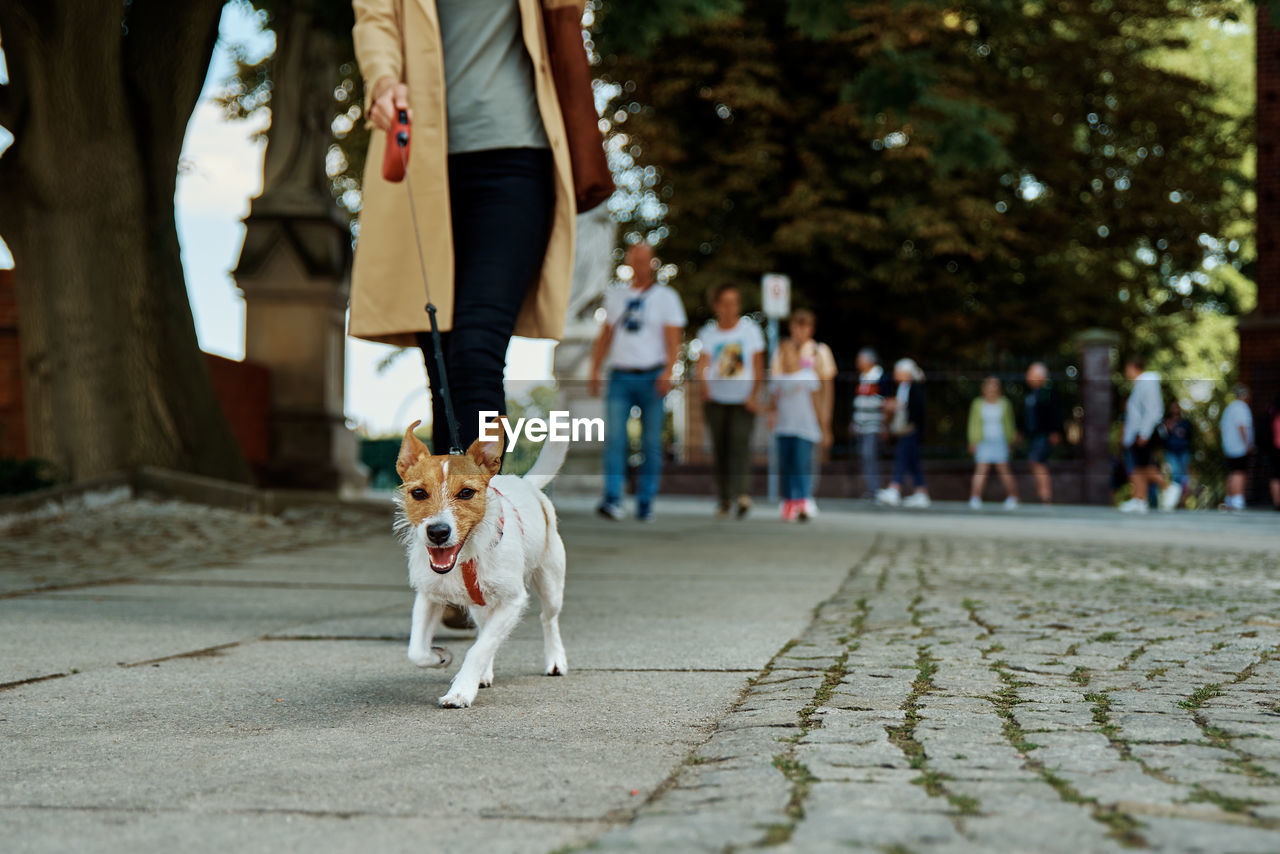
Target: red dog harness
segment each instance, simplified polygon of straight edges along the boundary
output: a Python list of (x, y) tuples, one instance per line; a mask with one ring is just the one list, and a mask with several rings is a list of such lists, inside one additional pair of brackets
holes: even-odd
[[(475, 605), (484, 607), (486, 603), (478, 583), (476, 559), (473, 558), (463, 562), (461, 569), (465, 586), (470, 598)], [(504, 512), (499, 504), (498, 535), (491, 548), (496, 547), (502, 538), (505, 522)], [(512, 506), (522, 537), (524, 533), (523, 525), (517, 510)], [(501, 499), (506, 500), (500, 491), (490, 485), (489, 489)]]

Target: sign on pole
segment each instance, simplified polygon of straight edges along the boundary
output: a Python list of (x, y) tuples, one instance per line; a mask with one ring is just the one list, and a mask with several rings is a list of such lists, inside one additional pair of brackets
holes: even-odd
[(789, 276), (776, 273), (767, 273), (762, 276), (762, 305), (763, 313), (770, 319), (778, 320), (786, 318), (790, 313), (790, 299), (791, 281)]

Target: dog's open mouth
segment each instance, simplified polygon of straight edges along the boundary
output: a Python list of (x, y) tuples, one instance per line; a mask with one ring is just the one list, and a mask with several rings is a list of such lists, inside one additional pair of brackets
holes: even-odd
[(432, 570), (439, 574), (445, 574), (452, 570), (462, 547), (461, 543), (453, 546), (441, 548), (427, 547)]

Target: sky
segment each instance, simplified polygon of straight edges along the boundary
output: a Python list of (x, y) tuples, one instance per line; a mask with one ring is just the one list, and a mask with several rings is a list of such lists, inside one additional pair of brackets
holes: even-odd
[[(244, 355), (244, 304), (230, 272), (236, 265), (244, 235), (243, 219), (250, 210), (250, 200), (261, 192), (264, 143), (252, 137), (270, 121), (265, 115), (243, 122), (226, 121), (213, 98), (233, 70), (232, 47), (242, 42), (252, 54), (271, 49), (271, 38), (262, 34), (256, 20), (239, 4), (227, 4), (223, 14), (219, 40), (202, 95), (187, 129), (175, 204), (187, 286), (200, 344), (205, 351), (240, 360)], [(412, 420), (430, 421), (430, 409), (421, 358), (416, 351), (403, 354), (382, 372), (377, 367), (395, 348), (347, 338), (345, 412), (350, 422), (373, 435), (399, 435)], [(551, 343), (516, 338), (508, 352), (507, 379), (544, 380), (551, 378)], [(0, 269), (14, 265), (7, 248), (0, 240)], [(0, 152), (12, 138), (0, 129)], [(0, 82), (7, 79), (0, 58)]]

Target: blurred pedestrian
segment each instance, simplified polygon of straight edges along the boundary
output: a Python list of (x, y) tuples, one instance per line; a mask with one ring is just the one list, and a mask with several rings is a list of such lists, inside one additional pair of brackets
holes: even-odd
[(1125, 365), (1125, 376), (1133, 385), (1126, 403), (1122, 442), (1132, 459), (1131, 485), (1133, 497), (1120, 505), (1120, 511), (1128, 513), (1146, 513), (1148, 486), (1153, 483), (1160, 487), (1160, 509), (1172, 510), (1181, 499), (1181, 487), (1166, 480), (1155, 463), (1153, 455), (1157, 441), (1156, 428), (1163, 418), (1164, 408), (1160, 385), (1161, 379), (1157, 372), (1146, 370), (1144, 359), (1132, 358)]
[(1182, 496), (1186, 495), (1189, 488), (1191, 445), (1194, 428), (1190, 421), (1184, 417), (1181, 407), (1177, 400), (1170, 403), (1164, 422), (1158, 429), (1164, 449), (1165, 460), (1170, 470), (1170, 479), (1181, 488)]
[(989, 469), (994, 466), (1006, 490), (1005, 509), (1012, 510), (1018, 506), (1017, 487), (1009, 467), (1010, 447), (1016, 435), (1012, 404), (1003, 394), (999, 378), (990, 375), (982, 382), (982, 394), (971, 403), (967, 428), (969, 449), (975, 460), (975, 464), (969, 504), (972, 509), (981, 509), (983, 492)]
[[(813, 471), (815, 475), (833, 443), (833, 419), (834, 381), (838, 371), (834, 356), (829, 346), (815, 339), (816, 316), (812, 310), (802, 308), (793, 312), (788, 319), (789, 339), (797, 345), (801, 367), (813, 370), (821, 383), (820, 396), (816, 415), (821, 429), (820, 441), (813, 448), (814, 459)], [(816, 515), (818, 509), (811, 494), (804, 499), (807, 516)], [(780, 371), (779, 355), (780, 351), (776, 351), (770, 363), (770, 376)]]
[(1039, 500), (1046, 504), (1052, 503), (1052, 484), (1048, 461), (1052, 448), (1061, 442), (1063, 432), (1061, 404), (1056, 390), (1049, 382), (1049, 374), (1046, 366), (1040, 361), (1029, 366), (1025, 378), (1027, 389), (1024, 404), (1024, 420), (1025, 434), (1028, 444), (1028, 457)]
[(792, 338), (780, 343), (775, 361), (778, 367), (770, 379), (770, 419), (776, 446), (782, 498), (781, 516), (786, 521), (806, 521), (812, 516), (806, 503), (810, 498), (815, 449), (823, 435), (818, 416), (822, 403), (822, 383), (814, 368), (803, 364), (801, 349)]
[(605, 298), (606, 319), (593, 346), (588, 384), (590, 395), (599, 396), (601, 367), (607, 360), (610, 367), (606, 403), (606, 432), (604, 454), (604, 490), (598, 513), (614, 520), (623, 518), (622, 496), (629, 446), (627, 428), (632, 408), (640, 410), (642, 464), (636, 489), (636, 519), (649, 522), (659, 485), (662, 462), (663, 401), (671, 386), (672, 371), (678, 357), (687, 318), (679, 295), (667, 285), (655, 283), (656, 258), (647, 242), (630, 246), (625, 259), (632, 273), (629, 287), (612, 289)]
[(764, 336), (758, 324), (741, 314), (741, 296), (736, 284), (721, 284), (711, 294), (711, 307), (715, 317), (699, 331), (700, 348), (697, 373), (702, 382), (705, 418), (712, 446), (718, 517), (727, 517), (733, 504), (740, 519), (752, 508), (748, 488), (750, 440), (755, 415), (759, 409), (764, 379)]
[[(885, 401), (885, 410), (889, 420), (886, 432), (895, 437), (894, 464), (892, 479), (888, 487), (878, 492), (875, 499), (885, 505), (925, 508), (931, 505), (921, 464), (920, 443), (925, 424), (925, 412), (924, 373), (913, 359), (905, 358), (895, 363), (893, 375), (896, 386), (894, 395)], [(901, 496), (906, 476), (912, 477), (914, 493), (905, 499)]]
[(1225, 408), (1219, 424), (1223, 451), (1228, 471), (1226, 490), (1225, 510), (1245, 510), (1245, 490), (1249, 455), (1254, 451), (1254, 431), (1253, 416), (1249, 406), (1250, 392), (1245, 385), (1237, 385), (1234, 390), (1234, 400)]
[(1270, 497), (1275, 510), (1280, 511), (1280, 393), (1276, 393), (1267, 412), (1266, 431), (1270, 472), (1269, 487)]
[(856, 443), (865, 485), (864, 498), (873, 499), (879, 489), (879, 450), (881, 435), (884, 429), (884, 405), (886, 396), (892, 393), (892, 383), (879, 363), (876, 351), (870, 348), (864, 348), (857, 353), (856, 366), (860, 376), (854, 397), (851, 429)]

